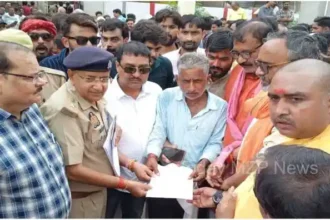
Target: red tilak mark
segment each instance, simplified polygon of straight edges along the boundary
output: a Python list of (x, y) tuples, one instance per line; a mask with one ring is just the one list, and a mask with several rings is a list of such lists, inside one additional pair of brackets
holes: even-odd
[(283, 89), (275, 89), (275, 93), (280, 94), (285, 94), (286, 91)]

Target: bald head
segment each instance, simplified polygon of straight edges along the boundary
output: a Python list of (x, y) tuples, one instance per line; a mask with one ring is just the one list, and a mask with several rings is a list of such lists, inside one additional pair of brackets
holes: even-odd
[(281, 134), (291, 138), (299, 139), (315, 137), (323, 132), (326, 127), (330, 125), (330, 90), (329, 86), (330, 80), (330, 65), (320, 60), (308, 59), (303, 59), (291, 63), (285, 66), (276, 73), (271, 82), (268, 94), (270, 98), (270, 112), (272, 121)]
[(285, 75), (291, 75), (287, 73), (291, 73), (293, 78), (298, 78), (303, 81), (305, 80), (310, 82), (311, 83), (316, 83), (318, 87), (322, 89), (327, 92), (330, 92), (330, 65), (327, 63), (323, 61), (314, 59), (303, 59), (291, 63), (285, 66), (277, 72), (277, 73), (274, 78), (277, 77), (282, 78), (280, 77), (285, 77)]

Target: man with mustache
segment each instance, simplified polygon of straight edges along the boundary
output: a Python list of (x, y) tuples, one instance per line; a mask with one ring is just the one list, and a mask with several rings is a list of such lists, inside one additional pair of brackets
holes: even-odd
[(161, 54), (165, 54), (172, 51), (177, 50), (179, 47), (178, 40), (177, 35), (178, 37), (179, 30), (182, 26), (182, 20), (181, 16), (178, 12), (168, 9), (163, 9), (159, 11), (158, 11), (155, 16), (155, 21), (165, 29), (168, 34), (168, 41), (163, 47), (161, 51)]
[(268, 89), (271, 82), (277, 71), (289, 63), (297, 60), (309, 58), (314, 59), (321, 59), (320, 52), (317, 43), (317, 38), (311, 36), (306, 32), (289, 30), (288, 32), (278, 32), (268, 34), (267, 40), (260, 49), (256, 63), (258, 67), (255, 74), (260, 78), (263, 89), (256, 97), (249, 99), (246, 103), (246, 111), (250, 113), (254, 118), (249, 127), (246, 133), (238, 154), (236, 169), (236, 174), (222, 181), (222, 175), (217, 175), (211, 167), (208, 171), (207, 176), (207, 180), (213, 188), (202, 188), (195, 192), (196, 197), (204, 199), (201, 200), (195, 199), (194, 204), (199, 207), (203, 204), (211, 204), (210, 208), (215, 205), (212, 201), (212, 196), (216, 193), (216, 189), (227, 190), (232, 186), (237, 187), (246, 179), (249, 174), (249, 170), (254, 169), (255, 165), (254, 160), (259, 151), (266, 145), (273, 145), (280, 142), (281, 138), (274, 136), (271, 138), (265, 138), (275, 131), (275, 129), (270, 117), (269, 108), (269, 100), (267, 94)]
[[(157, 84), (163, 89), (169, 88), (175, 86), (174, 78), (172, 70), (171, 62), (167, 58), (160, 56), (160, 52), (163, 44), (167, 42), (167, 35), (165, 31), (158, 25), (154, 21), (148, 20), (140, 20), (134, 27), (131, 33), (131, 40), (141, 42), (147, 46), (151, 53), (151, 69), (149, 75), (148, 80)], [(117, 69), (115, 68), (111, 72), (111, 77), (114, 78), (117, 73)], [(116, 67), (116, 65), (113, 66)]]
[(206, 54), (209, 61), (210, 67), (209, 76), (210, 74), (209, 83), (209, 91), (224, 99), (225, 87), (229, 78), (229, 73), (232, 67), (234, 59), (232, 58), (231, 51), (233, 47), (233, 39), (231, 31), (220, 31), (212, 34), (208, 39), (206, 46)]
[(119, 47), (128, 41), (129, 34), (129, 30), (126, 24), (117, 19), (108, 19), (103, 22), (100, 29), (101, 29), (101, 47), (111, 53), (116, 57), (116, 52)]
[[(41, 102), (37, 103), (39, 106), (43, 104), (52, 94), (66, 82), (66, 76), (64, 72), (44, 67), (40, 67), (40, 70), (43, 71), (47, 80), (47, 84), (43, 86), (43, 88), (41, 92), (42, 97)], [(0, 38), (6, 41), (12, 42), (17, 44), (22, 45), (32, 50), (33, 50), (33, 43), (30, 36), (26, 33), (20, 30), (12, 29), (8, 29), (1, 32), (1, 36)]]
[[(209, 62), (206, 56), (193, 52), (187, 53), (180, 57), (178, 65), (179, 70), (178, 81), (179, 87), (171, 88), (164, 91), (159, 97), (157, 105), (156, 120), (147, 145), (147, 166), (157, 174), (158, 172), (158, 161), (161, 155), (162, 149), (166, 140), (173, 145), (177, 145), (178, 149), (185, 151), (185, 155), (180, 165), (194, 169), (190, 177), (199, 185), (204, 181), (207, 167), (216, 157), (221, 150), (226, 118), (227, 105), (225, 101), (213, 94), (207, 91), (207, 85), (209, 74)], [(148, 200), (149, 218), (182, 218), (184, 213), (182, 208), (176, 199), (161, 199), (153, 198)]]
[[(330, 65), (320, 60), (310, 59), (304, 59), (289, 64), (278, 71), (272, 80), (268, 93), (270, 106), (270, 113), (272, 121), (284, 139), (282, 145), (302, 145), (306, 147), (319, 149), (329, 153), (330, 131), (330, 95), (329, 85), (330, 77)], [(238, 199), (236, 205), (235, 218), (262, 218), (260, 211), (260, 207), (253, 191), (255, 179), (255, 171), (236, 189)]]
[(234, 40), (234, 47), (231, 53), (233, 57), (239, 64), (232, 70), (225, 89), (225, 100), (228, 101), (227, 125), (224, 140), (224, 147), (219, 157), (212, 163), (211, 168), (215, 170), (216, 174), (214, 175), (220, 175), (220, 170), (224, 165), (226, 163), (228, 170), (224, 172), (225, 178), (233, 175), (233, 169), (230, 167), (234, 165), (234, 162), (237, 158), (239, 148), (249, 125), (253, 118), (249, 113), (245, 111), (244, 103), (247, 100), (254, 97), (261, 89), (259, 78), (255, 75), (257, 68), (255, 61), (258, 55), (260, 48), (263, 44), (263, 39), (272, 31), (271, 27), (264, 23), (259, 21), (249, 21), (235, 31), (233, 36)]
[[(118, 50), (116, 63), (119, 77), (115, 77), (105, 95), (107, 102), (107, 108), (111, 116), (117, 116), (117, 122), (123, 132), (117, 147), (122, 154), (129, 158), (129, 162), (125, 167), (121, 167), (121, 177), (131, 180), (143, 177), (144, 181), (149, 182), (152, 174), (151, 170), (147, 168), (144, 164), (146, 160), (145, 154), (147, 141), (155, 120), (156, 114), (156, 107), (157, 99), (162, 90), (156, 83), (148, 81), (150, 69), (150, 52), (146, 45), (140, 42), (132, 41), (122, 45)], [(106, 218), (114, 218), (118, 206), (121, 207), (122, 218), (141, 218), (145, 202), (145, 198), (136, 198), (126, 190), (108, 189), (108, 201)], [(143, 167), (145, 171), (142, 176), (138, 176), (133, 172), (140, 167)]]
[(22, 21), (20, 25), (20, 30), (24, 31), (25, 32), (30, 36), (33, 43), (33, 49), (36, 55), (39, 62), (39, 63), (45, 58), (52, 55), (52, 49), (54, 45), (54, 39), (57, 33), (57, 31), (55, 25), (50, 21), (48, 21), (45, 17), (44, 19), (31, 17), (31, 18), (28, 17)]
[(0, 201), (0, 214), (1, 218), (67, 218), (69, 214), (71, 203), (71, 197), (64, 167), (62, 153), (59, 145), (44, 120), (36, 104), (42, 102), (42, 96), (41, 92), (43, 88), (47, 83), (47, 79), (45, 73), (40, 69), (35, 55), (32, 50), (32, 44), (31, 40), (27, 34), (19, 30), (14, 29), (0, 30), (0, 125), (0, 152)]
[(186, 15), (182, 16), (182, 25), (179, 29), (178, 40), (179, 38), (180, 42), (181, 48), (178, 49), (165, 54), (163, 56), (167, 58), (171, 61), (173, 70), (174, 77), (178, 75), (178, 71), (177, 64), (179, 59), (184, 53), (189, 52), (196, 52), (200, 54), (205, 55), (205, 50), (201, 48), (199, 48), (199, 45), (203, 37), (203, 33), (204, 25), (203, 19), (191, 14), (190, 15)]
[[(107, 199), (107, 188), (115, 188), (127, 190), (137, 197), (144, 197), (149, 187), (148, 185), (141, 183), (114, 176), (114, 172), (103, 147), (112, 119), (105, 107), (105, 101), (103, 97), (108, 87), (109, 81), (109, 68), (111, 68), (111, 62), (112, 54), (100, 48), (87, 46), (78, 48), (71, 52), (64, 60), (64, 64), (68, 69), (69, 80), (59, 89), (50, 98), (41, 108), (42, 113), (50, 128), (61, 145), (66, 172), (69, 180), (72, 199), (72, 206), (69, 217), (72, 218), (104, 218), (105, 214)], [(120, 155), (119, 160), (121, 165), (125, 166), (128, 164), (128, 160)], [(140, 176), (138, 173), (144, 172), (144, 167), (135, 167), (134, 171)]]

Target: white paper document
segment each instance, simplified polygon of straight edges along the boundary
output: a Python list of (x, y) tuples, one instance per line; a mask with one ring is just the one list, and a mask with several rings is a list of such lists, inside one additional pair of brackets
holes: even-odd
[(150, 185), (152, 189), (148, 191), (146, 197), (161, 198), (174, 198), (179, 199), (192, 200), (193, 196), (193, 181), (191, 178), (189, 181), (189, 177), (193, 171), (192, 169), (186, 167), (180, 166), (180, 167), (174, 164), (170, 164), (166, 166), (162, 166), (158, 165), (159, 176), (155, 175), (155, 176), (151, 178)]
[(116, 146), (115, 147), (116, 128), (116, 115), (113, 119), (113, 120), (108, 131), (107, 137), (103, 146), (104, 149), (109, 160), (111, 164), (113, 169), (116, 176), (120, 176), (120, 168), (118, 150)]

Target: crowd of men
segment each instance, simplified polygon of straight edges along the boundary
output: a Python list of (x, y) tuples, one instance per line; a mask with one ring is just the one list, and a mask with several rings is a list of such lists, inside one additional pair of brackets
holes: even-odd
[[(96, 12), (94, 17), (80, 10), (70, 13), (61, 5), (52, 17), (39, 13), (33, 13), (0, 31), (0, 218), (116, 218), (120, 207), (121, 218), (209, 218), (330, 218), (330, 212), (327, 206), (330, 196), (330, 52), (330, 17), (317, 17), (312, 25), (300, 24), (290, 27), (292, 16), (286, 1), (274, 17), (270, 12), (273, 2), (269, 2), (258, 11), (262, 16), (249, 20), (238, 18), (242, 11), (237, 3), (233, 3), (231, 19), (214, 20), (193, 15), (180, 15), (177, 11), (166, 9), (158, 11), (152, 19), (136, 21), (134, 14), (125, 15), (118, 9), (113, 11), (114, 18), (103, 16), (102, 12)], [(193, 169), (190, 177), (194, 182), (193, 200), (184, 202), (174, 199), (146, 198), (146, 193), (152, 188), (147, 184), (154, 175), (161, 175), (158, 170), (160, 164), (173, 163)], [(105, 152), (104, 145), (114, 120), (117, 126), (115, 139), (120, 167), (120, 176)], [(184, 156), (178, 160), (163, 150), (182, 150)], [(11, 5), (4, 9), (0, 8), (0, 15), (12, 16)], [(192, 214), (186, 207), (192, 207), (199, 212)]]

